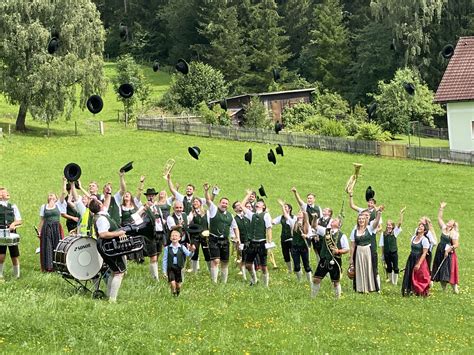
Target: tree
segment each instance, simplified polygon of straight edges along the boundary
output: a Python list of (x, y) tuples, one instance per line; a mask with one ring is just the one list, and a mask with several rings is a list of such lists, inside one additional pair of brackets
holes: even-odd
[[(82, 107), (91, 93), (100, 93), (104, 87), (102, 54), (105, 34), (95, 5), (88, 0), (78, 0), (74, 1), (62, 0), (53, 1), (43, 0), (0, 1), (0, 63), (0, 90), (7, 98), (9, 102), (20, 105), (16, 123), (16, 129), (22, 131), (26, 130), (25, 122), (27, 111), (31, 112), (34, 118), (43, 119), (48, 123), (64, 113), (68, 119), (73, 108), (77, 103), (76, 85), (80, 87), (79, 101)], [(59, 33), (59, 47), (54, 54), (48, 54), (48, 44), (53, 26)]]
[(241, 24), (246, 27), (245, 33), (247, 33), (245, 44), (246, 49), (248, 50), (247, 55), (250, 67), (250, 70), (245, 77), (245, 79), (247, 89), (258, 91), (267, 91), (273, 80), (272, 69), (279, 69), (287, 59), (289, 55), (286, 47), (288, 38), (283, 34), (284, 30), (279, 24), (280, 18), (277, 11), (277, 7), (274, 0), (264, 0), (256, 2), (253, 6), (246, 2), (251, 15), (248, 23)]
[[(434, 96), (433, 92), (429, 90), (428, 86), (422, 81), (417, 73), (408, 68), (397, 70), (394, 77), (389, 83), (379, 82), (378, 87), (378, 93), (372, 95), (377, 105), (376, 120), (384, 130), (389, 130), (392, 134), (409, 132), (410, 122), (417, 121), (429, 126), (433, 126), (433, 116), (444, 112), (440, 105), (433, 103)], [(415, 89), (413, 95), (410, 95), (405, 88), (406, 84), (413, 84)]]
[(265, 107), (261, 101), (258, 96), (252, 96), (250, 100), (249, 104), (244, 106), (244, 112), (245, 110), (244, 118), (245, 126), (249, 127), (258, 128), (270, 128), (270, 120), (267, 111)]
[[(113, 80), (114, 88), (118, 99), (123, 102), (125, 114), (127, 115), (126, 119), (129, 120), (133, 119), (134, 115), (134, 109), (139, 100), (143, 105), (150, 95), (150, 87), (139, 67), (131, 55), (127, 54), (118, 58), (117, 63), (117, 75)], [(129, 98), (124, 98), (118, 94), (118, 90), (121, 84), (131, 84), (134, 90), (133, 96)]]
[(348, 34), (343, 23), (342, 8), (338, 0), (325, 0), (316, 6), (314, 14), (315, 28), (310, 34), (310, 42), (303, 48), (300, 59), (302, 73), (309, 81), (320, 81), (326, 88), (343, 93), (347, 92), (347, 69), (350, 62)]
[(194, 62), (190, 64), (189, 73), (185, 75), (177, 73), (172, 76), (171, 84), (169, 90), (165, 94), (161, 102), (163, 106), (173, 109), (181, 107), (190, 109), (195, 107), (202, 101), (207, 102), (214, 100), (219, 100), (225, 98), (228, 93), (228, 88), (222, 73), (208, 65), (200, 62)]
[(404, 62), (402, 66), (417, 66), (422, 65), (427, 66), (430, 64), (429, 49), (431, 38), (429, 27), (433, 22), (440, 20), (442, 13), (443, 5), (448, 1), (444, 0), (373, 0), (371, 3), (371, 10), (378, 20), (387, 24), (392, 28), (392, 32), (398, 49), (404, 53)]
[(223, 73), (224, 77), (229, 84), (232, 94), (240, 89), (242, 76), (248, 71), (248, 66), (246, 59), (243, 35), (242, 31), (237, 20), (237, 8), (235, 5), (231, 6), (227, 6), (227, 0), (218, 0), (209, 2), (208, 6), (213, 5), (213, 8), (205, 7), (199, 11), (199, 33), (206, 38), (209, 43), (203, 51), (202, 55), (206, 62)]

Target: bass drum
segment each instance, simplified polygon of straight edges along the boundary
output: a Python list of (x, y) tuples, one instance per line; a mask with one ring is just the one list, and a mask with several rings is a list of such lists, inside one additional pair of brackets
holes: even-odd
[(54, 270), (60, 273), (64, 276), (69, 276), (75, 279), (83, 281), (91, 279), (98, 274), (101, 269), (104, 261), (98, 252), (96, 240), (90, 237), (76, 236), (70, 236), (62, 240), (61, 240), (54, 251), (53, 264)]

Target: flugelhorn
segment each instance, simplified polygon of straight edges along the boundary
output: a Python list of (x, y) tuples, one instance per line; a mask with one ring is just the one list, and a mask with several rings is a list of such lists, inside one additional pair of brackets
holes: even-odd
[(354, 173), (349, 179), (346, 185), (345, 190), (346, 193), (352, 193), (356, 182), (359, 175), (359, 172), (362, 166), (362, 164), (357, 163), (353, 163), (354, 169)]
[(166, 179), (167, 179), (168, 173), (169, 175), (175, 163), (175, 160), (170, 158), (171, 159), (168, 159), (165, 165), (163, 172), (163, 178)]

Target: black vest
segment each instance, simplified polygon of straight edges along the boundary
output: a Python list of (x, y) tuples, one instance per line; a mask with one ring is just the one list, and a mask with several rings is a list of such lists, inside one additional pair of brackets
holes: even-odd
[(4, 229), (8, 228), (10, 224), (14, 222), (14, 213), (13, 206), (9, 203), (8, 202), (6, 207), (0, 204), (0, 228)]
[(166, 247), (168, 248), (168, 252), (167, 267), (170, 270), (173, 265), (173, 261), (174, 257), (177, 257), (177, 264), (178, 268), (182, 269), (184, 267), (185, 263), (185, 255), (182, 249), (182, 246), (179, 246), (179, 247), (176, 254), (174, 253), (173, 252), (173, 248), (171, 244), (170, 246)]

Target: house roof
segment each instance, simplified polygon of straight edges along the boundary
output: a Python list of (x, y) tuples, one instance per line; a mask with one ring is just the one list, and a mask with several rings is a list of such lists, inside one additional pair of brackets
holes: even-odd
[[(258, 96), (256, 97), (265, 96), (270, 96), (275, 95), (292, 93), (307, 92), (312, 92), (316, 90), (315, 88), (304, 88), (306, 89), (301, 89), (282, 91), (271, 92), (257, 93), (243, 94), (226, 98), (226, 100), (230, 100), (249, 96)], [(211, 104), (219, 102), (219, 100), (214, 100), (209, 102), (211, 103)]]
[(467, 101), (474, 100), (474, 36), (462, 37), (459, 39), (455, 49), (454, 54), (451, 58), (436, 93), (434, 101), (439, 103), (443, 103), (457, 101)]

